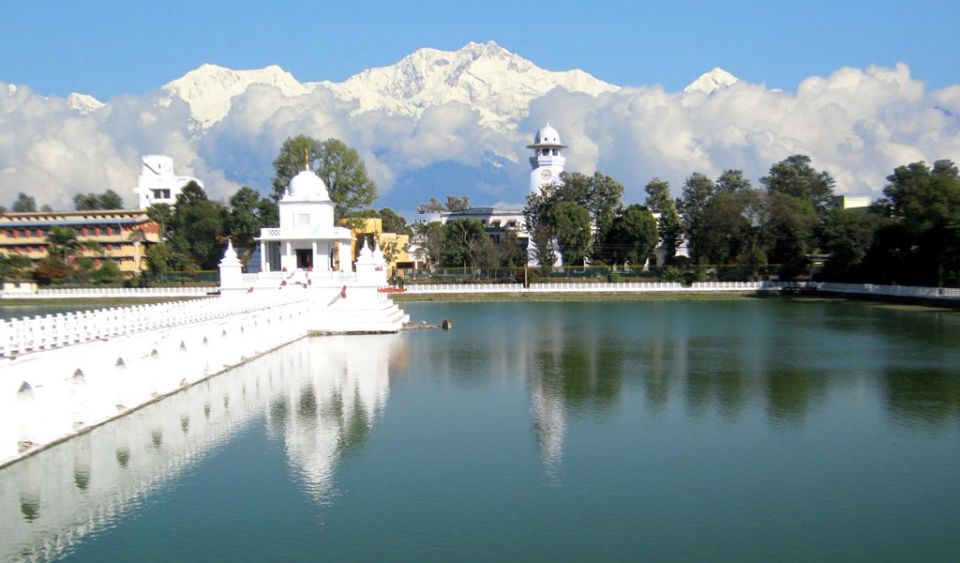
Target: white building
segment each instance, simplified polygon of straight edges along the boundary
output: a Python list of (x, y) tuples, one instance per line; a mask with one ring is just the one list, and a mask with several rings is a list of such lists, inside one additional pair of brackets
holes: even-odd
[(138, 182), (133, 191), (138, 197), (138, 209), (146, 209), (152, 205), (161, 203), (175, 205), (177, 197), (185, 185), (192, 181), (203, 187), (203, 182), (196, 178), (188, 176), (177, 176), (174, 172), (173, 158), (165, 155), (144, 155), (142, 159), (142, 167)]
[(260, 272), (307, 270), (327, 273), (338, 269), (340, 264), (349, 271), (352, 260), (351, 251), (352, 232), (348, 229), (334, 225), (334, 207), (323, 180), (307, 168), (292, 179), (284, 196), (278, 203), (280, 224), (278, 228), (265, 228), (260, 231)]
[(530, 193), (539, 193), (545, 185), (555, 185), (561, 182), (560, 175), (564, 170), (566, 160), (561, 151), (568, 147), (562, 144), (558, 132), (548, 122), (536, 135), (533, 144), (526, 147), (534, 150), (534, 155), (530, 159), (532, 170), (530, 176)]

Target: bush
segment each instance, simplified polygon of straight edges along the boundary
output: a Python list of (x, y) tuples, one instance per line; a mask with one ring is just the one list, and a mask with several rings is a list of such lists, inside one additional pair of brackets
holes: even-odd
[(686, 281), (685, 277), (683, 273), (680, 269), (676, 267), (671, 266), (664, 269), (661, 277), (662, 281), (667, 282), (677, 282), (682, 283)]
[(611, 272), (613, 273), (608, 274), (608, 282), (611, 283), (620, 283), (622, 279), (622, 278), (621, 274), (615, 272)]
[(111, 284), (119, 282), (122, 276), (118, 265), (113, 260), (105, 260), (99, 268), (93, 274), (95, 282), (98, 284)]
[(68, 268), (62, 261), (49, 257), (40, 262), (35, 268), (33, 272), (34, 278), (41, 284), (46, 285), (63, 280), (68, 274)]

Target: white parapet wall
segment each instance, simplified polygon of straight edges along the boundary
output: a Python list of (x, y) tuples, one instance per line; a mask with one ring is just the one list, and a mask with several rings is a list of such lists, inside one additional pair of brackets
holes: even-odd
[(38, 289), (35, 284), (15, 286), (7, 283), (0, 295), (0, 299), (109, 299), (177, 298), (202, 297), (218, 291), (216, 287), (179, 287), (129, 288), (94, 287), (90, 288), (48, 288)]

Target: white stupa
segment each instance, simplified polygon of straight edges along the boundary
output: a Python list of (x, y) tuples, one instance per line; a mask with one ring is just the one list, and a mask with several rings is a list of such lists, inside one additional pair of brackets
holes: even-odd
[(530, 193), (539, 193), (544, 185), (560, 184), (560, 175), (564, 170), (566, 158), (561, 153), (567, 146), (562, 144), (557, 130), (548, 123), (537, 132), (533, 144), (526, 146), (534, 150), (534, 155), (529, 159), (533, 169), (530, 175)]

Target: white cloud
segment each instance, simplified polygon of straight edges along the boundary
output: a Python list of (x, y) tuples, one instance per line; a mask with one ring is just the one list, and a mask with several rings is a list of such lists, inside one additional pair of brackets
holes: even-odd
[[(232, 99), (230, 113), (219, 123), (199, 134), (191, 128), (189, 106), (160, 91), (110, 100), (104, 108), (85, 114), (70, 109), (64, 99), (40, 97), (26, 88), (0, 84), (0, 203), (8, 205), (20, 190), (35, 195), (38, 201), (67, 209), (74, 193), (115, 189), (131, 203), (141, 153), (171, 154), (179, 172), (202, 177), (212, 197), (225, 199), (242, 183), (269, 190), (273, 159), (284, 138), (300, 134), (340, 138), (358, 150), (384, 195), (402, 174), (448, 160), (479, 169), (489, 154), (504, 155), (518, 169), (505, 175), (518, 183), (499, 193), (508, 200), (521, 201), (526, 191), (526, 147), (536, 130), (549, 120), (568, 145), (568, 170), (590, 173), (598, 169), (626, 183), (630, 202), (643, 199), (642, 186), (655, 176), (670, 180), (677, 191), (684, 178), (696, 170), (715, 177), (725, 168), (741, 168), (756, 181), (775, 162), (797, 152), (810, 155), (816, 168), (828, 170), (836, 179), (838, 192), (878, 194), (893, 167), (918, 160), (960, 159), (960, 85), (931, 92), (901, 64), (895, 67), (843, 68), (826, 77), (808, 77), (792, 94), (741, 81), (711, 94), (666, 92), (660, 86), (628, 88), (596, 97), (556, 89), (531, 102), (528, 118), (505, 127), (481, 125), (481, 110), (453, 101), (425, 109), (420, 117), (391, 115), (381, 111), (357, 113), (355, 104), (343, 102), (322, 86), (300, 95), (285, 95), (275, 86), (254, 85)], [(424, 185), (412, 198), (421, 202), (450, 189)]]

